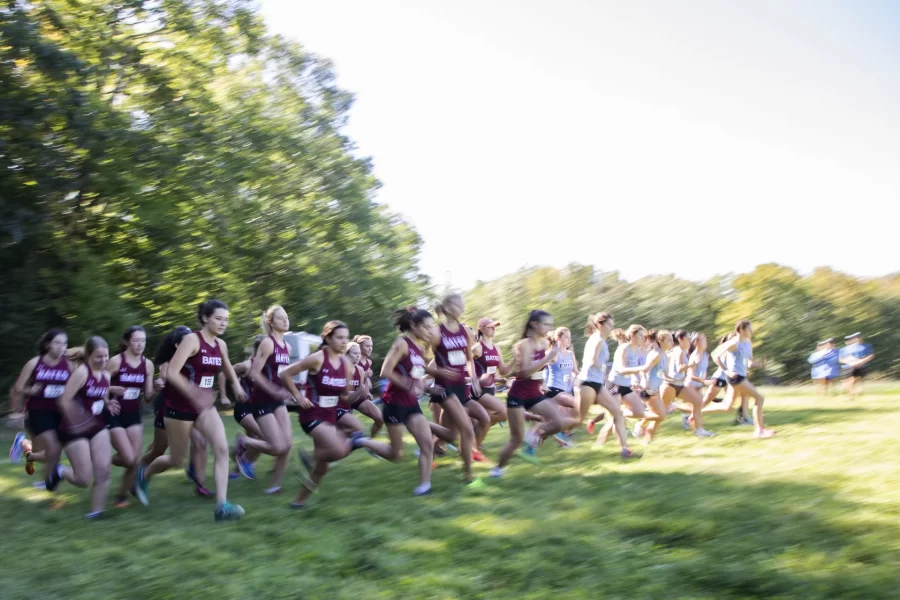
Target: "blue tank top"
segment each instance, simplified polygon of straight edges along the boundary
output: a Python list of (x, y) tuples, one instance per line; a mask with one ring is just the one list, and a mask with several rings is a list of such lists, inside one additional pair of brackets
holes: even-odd
[(645, 356), (640, 348), (632, 349), (630, 345), (625, 345), (620, 357), (621, 364), (614, 364), (612, 376), (614, 384), (622, 386), (631, 387), (639, 382), (639, 375), (622, 375), (619, 371), (623, 368), (632, 368), (640, 366), (644, 364)]
[[(606, 365), (609, 359), (609, 351), (608, 344), (602, 338), (600, 333), (594, 333), (589, 338), (586, 344), (584, 352), (582, 368), (579, 374), (579, 379), (583, 381), (602, 384), (606, 382)], [(596, 367), (594, 360), (596, 354), (597, 358), (597, 363), (602, 366)]]
[[(709, 363), (709, 354), (705, 352), (698, 356), (698, 351), (695, 350), (690, 357), (690, 361), (695, 363), (694, 372), (695, 376), (702, 379), (706, 379)], [(691, 385), (698, 388), (703, 387), (703, 383), (691, 380)]]
[(672, 349), (667, 357), (668, 363), (668, 368), (666, 371), (673, 384), (683, 386), (687, 375), (687, 370), (678, 372), (678, 368), (687, 364), (687, 354), (679, 346)]
[(573, 351), (568, 350), (559, 354), (555, 363), (548, 365), (548, 369), (547, 386), (568, 392), (572, 390), (574, 383), (573, 379), (574, 357)]
[(659, 359), (646, 375), (647, 383), (644, 387), (647, 392), (654, 392), (658, 391), (663, 381), (662, 373), (666, 372), (668, 367), (668, 362), (666, 354), (662, 350), (657, 348)]
[(726, 364), (729, 370), (740, 376), (747, 377), (749, 361), (752, 351), (752, 343), (748, 340), (746, 341), (739, 341), (734, 351), (727, 353)]

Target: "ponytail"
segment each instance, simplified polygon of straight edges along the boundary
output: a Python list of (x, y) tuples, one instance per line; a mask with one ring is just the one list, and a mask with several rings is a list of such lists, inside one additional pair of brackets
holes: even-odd
[(530, 312), (529, 316), (522, 334), (522, 339), (530, 337), (532, 329), (532, 324), (538, 322), (543, 318), (551, 316), (548, 312), (539, 309), (535, 309)]
[(627, 344), (630, 340), (628, 334), (621, 328), (616, 328), (612, 330), (611, 335), (619, 344)]
[(610, 313), (598, 313), (594, 315), (588, 315), (586, 328), (585, 329), (585, 335), (589, 336), (600, 330), (605, 322), (613, 318)]
[(413, 327), (419, 325), (428, 318), (432, 318), (432, 315), (427, 310), (421, 309), (411, 305), (404, 309), (401, 309), (394, 312), (394, 326), (402, 333), (407, 333), (411, 331)]
[(187, 326), (178, 326), (171, 332), (166, 335), (160, 345), (154, 358), (154, 363), (158, 366), (169, 362), (174, 355), (177, 347), (185, 337), (193, 332)]
[(88, 338), (83, 346), (76, 347), (69, 349), (66, 353), (66, 359), (78, 365), (84, 364), (97, 348), (109, 348), (107, 343), (101, 336), (92, 336)]
[(228, 310), (227, 305), (221, 301), (216, 299), (212, 299), (202, 303), (198, 307), (198, 312), (197, 314), (198, 320), (201, 326), (205, 326), (206, 322), (216, 310), (221, 309)]

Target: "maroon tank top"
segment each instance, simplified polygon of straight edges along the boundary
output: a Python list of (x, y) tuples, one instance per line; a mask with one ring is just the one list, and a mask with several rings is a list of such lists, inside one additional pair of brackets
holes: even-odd
[(367, 358), (361, 358), (358, 364), (361, 367), (363, 372), (366, 373), (372, 368), (372, 361)]
[(124, 395), (118, 399), (121, 405), (122, 412), (130, 412), (139, 409), (139, 402), (140, 396), (145, 387), (146, 371), (147, 371), (146, 358), (142, 356), (138, 367), (133, 367), (128, 363), (124, 354), (121, 355), (120, 368), (111, 376), (111, 386), (122, 386), (125, 390)]
[[(403, 357), (396, 365), (394, 372), (404, 377), (420, 380), (424, 377), (425, 360), (418, 346), (408, 337), (402, 336), (408, 347), (408, 355)], [(403, 406), (414, 406), (418, 404), (418, 399), (415, 393), (404, 387), (397, 386), (391, 381), (384, 392), (383, 401), (387, 404)]]
[(500, 364), (500, 356), (499, 352), (495, 346), (489, 348), (484, 341), (480, 341), (482, 352), (481, 356), (474, 360), (476, 372), (479, 378), (484, 375), (489, 375), (489, 383), (484, 384), (489, 387), (494, 385), (495, 376)]
[(78, 416), (73, 418), (72, 422), (67, 422), (67, 427), (80, 427), (92, 422), (99, 426), (104, 426), (101, 414), (104, 407), (103, 402), (107, 395), (110, 384), (107, 372), (101, 372), (100, 377), (95, 377), (88, 368), (88, 375), (85, 382), (75, 395), (73, 399), (77, 407), (76, 412)]
[(444, 380), (436, 377), (436, 383), (441, 386), (462, 384), (465, 380), (467, 369), (467, 349), (469, 345), (468, 332), (461, 324), (457, 332), (452, 332), (442, 323), (440, 327), (441, 342), (435, 350), (435, 361), (437, 366), (451, 369), (456, 372), (456, 376), (451, 380)]
[[(289, 348), (287, 344), (280, 345), (275, 337), (269, 336), (273, 343), (273, 351), (267, 358), (266, 362), (261, 371), (262, 375), (273, 385), (280, 389), (284, 387), (281, 379), (280, 374), (290, 363)], [(277, 401), (277, 399), (272, 397), (259, 386), (253, 386), (251, 400), (255, 404), (263, 404)]]
[(68, 360), (63, 355), (56, 365), (48, 365), (42, 355), (36, 364), (30, 380), (31, 385), (43, 385), (42, 389), (35, 395), (29, 395), (26, 401), (26, 407), (29, 409), (52, 412), (58, 412), (58, 399), (62, 394), (70, 376)]
[[(351, 391), (354, 392), (358, 389), (361, 384), (361, 380), (359, 364), (353, 367), (350, 382), (349, 382)], [(352, 408), (351, 403), (342, 399), (339, 402), (339, 408), (350, 411)]]
[(308, 422), (321, 419), (328, 422), (335, 423), (337, 410), (341, 395), (346, 393), (347, 381), (347, 375), (343, 358), (336, 367), (330, 364), (327, 350), (323, 350), (324, 358), (322, 366), (318, 373), (309, 375), (308, 391), (307, 398), (315, 405), (310, 409), (300, 412), (300, 422)]
[[(529, 400), (542, 396), (541, 388), (543, 380), (543, 374), (540, 370), (526, 378), (521, 376), (517, 376), (507, 395), (520, 400)], [(533, 351), (532, 362), (542, 360), (546, 354), (546, 350), (542, 349)]]
[[(216, 377), (222, 366), (222, 355), (217, 340), (212, 344), (207, 343), (200, 331), (193, 332), (197, 335), (199, 342), (199, 348), (196, 354), (188, 358), (181, 370), (181, 374), (192, 384), (203, 389), (212, 389), (215, 383)], [(167, 407), (177, 411), (192, 414), (200, 414), (188, 398), (185, 397), (173, 387), (166, 393)]]

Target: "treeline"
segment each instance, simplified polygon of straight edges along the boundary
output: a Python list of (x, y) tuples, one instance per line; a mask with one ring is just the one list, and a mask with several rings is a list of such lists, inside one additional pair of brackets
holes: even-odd
[(352, 142), (340, 133), (353, 97), (336, 87), (330, 63), (267, 31), (249, 0), (99, 0), (85, 1), (5, 1), (0, 11), (0, 292), (0, 382), (5, 390), (29, 356), (40, 333), (51, 326), (65, 326), (73, 346), (95, 332), (116, 343), (126, 325), (143, 324), (150, 328), (149, 353), (154, 350), (159, 334), (179, 324), (194, 325), (197, 303), (216, 296), (230, 304), (232, 318), (227, 338), (237, 355), (258, 330), (258, 315), (272, 302), (285, 304), (295, 329), (318, 333), (327, 318), (344, 317), (354, 332), (367, 332), (385, 344), (392, 333), (389, 312), (427, 294), (428, 282), (415, 263), (422, 241), (411, 226), (373, 201), (378, 185), (368, 160), (354, 155)]
[(481, 282), (466, 294), (468, 320), (488, 316), (502, 322), (497, 339), (506, 352), (520, 335), (529, 310), (542, 307), (554, 316), (556, 325), (570, 327), (579, 361), (585, 340), (584, 329), (588, 313), (611, 312), (621, 328), (635, 322), (651, 327), (694, 330), (706, 333), (712, 345), (741, 318), (750, 318), (755, 326), (755, 359), (762, 366), (757, 372), (769, 382), (805, 381), (809, 378), (808, 356), (815, 348), (816, 342), (829, 337), (840, 338), (860, 330), (877, 353), (871, 369), (884, 376), (900, 377), (900, 274), (866, 281), (822, 267), (805, 277), (789, 268), (772, 264), (760, 265), (752, 273), (716, 278), (698, 284), (669, 276), (650, 276), (631, 283), (621, 280), (616, 272), (604, 272), (575, 263), (564, 269), (542, 268), (525, 269), (490, 282)]

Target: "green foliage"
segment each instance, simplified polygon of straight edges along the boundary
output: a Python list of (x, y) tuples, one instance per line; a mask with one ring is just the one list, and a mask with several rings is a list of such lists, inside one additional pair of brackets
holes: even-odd
[(807, 359), (819, 340), (829, 337), (837, 338), (861, 330), (877, 352), (871, 368), (892, 376), (900, 375), (900, 337), (896, 331), (900, 309), (900, 277), (895, 276), (866, 281), (822, 268), (803, 278), (790, 268), (770, 264), (758, 266), (753, 272), (697, 283), (666, 276), (646, 277), (631, 283), (621, 280), (616, 272), (600, 272), (590, 267), (574, 264), (560, 270), (545, 267), (525, 269), (490, 282), (480, 282), (466, 294), (468, 320), (473, 322), (485, 315), (503, 322), (496, 340), (507, 353), (522, 332), (527, 314), (536, 307), (552, 313), (556, 325), (571, 329), (579, 362), (585, 339), (584, 332), (587, 314), (610, 312), (620, 328), (636, 322), (651, 327), (705, 332), (712, 348), (740, 319), (749, 318), (755, 325), (755, 359), (762, 373), (778, 381), (805, 380), (810, 376)]
[(156, 336), (175, 325), (192, 323), (197, 302), (219, 296), (233, 309), (229, 337), (237, 354), (257, 328), (257, 316), (272, 302), (284, 303), (296, 329), (317, 332), (327, 318), (338, 318), (384, 342), (392, 335), (388, 312), (428, 294), (428, 282), (416, 266), (421, 240), (412, 227), (371, 200), (378, 186), (367, 159), (354, 156), (352, 142), (339, 133), (353, 98), (335, 86), (330, 64), (286, 40), (267, 34), (252, 2), (246, 0), (48, 1), (8, 3), (0, 12), (0, 170), (0, 303), (2, 307), (0, 365), (5, 383), (31, 354), (34, 342), (44, 329), (57, 325), (68, 327), (72, 344), (95, 332), (115, 340), (126, 326), (142, 322)]

